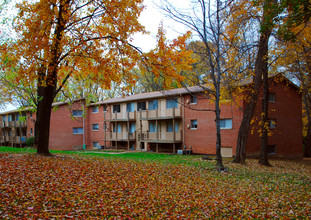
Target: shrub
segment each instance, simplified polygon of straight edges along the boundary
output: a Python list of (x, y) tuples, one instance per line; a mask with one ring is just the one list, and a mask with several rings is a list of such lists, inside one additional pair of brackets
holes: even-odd
[(29, 147), (33, 147), (34, 143), (34, 137), (29, 137), (26, 141), (26, 146)]

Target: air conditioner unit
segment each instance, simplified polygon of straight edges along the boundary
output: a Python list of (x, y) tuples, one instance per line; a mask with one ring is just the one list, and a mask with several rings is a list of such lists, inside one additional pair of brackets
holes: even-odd
[(187, 99), (186, 103), (187, 102), (188, 105), (190, 103), (190, 99)]

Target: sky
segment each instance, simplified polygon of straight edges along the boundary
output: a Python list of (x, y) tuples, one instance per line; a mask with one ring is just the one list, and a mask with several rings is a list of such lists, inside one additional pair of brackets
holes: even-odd
[[(139, 20), (141, 24), (145, 26), (146, 30), (151, 33), (148, 35), (137, 34), (134, 36), (133, 45), (141, 48), (143, 52), (147, 52), (155, 48), (156, 44), (156, 37), (159, 25), (162, 20), (164, 28), (166, 31), (166, 36), (168, 40), (172, 40), (176, 38), (182, 33), (185, 33), (187, 30), (181, 25), (175, 22), (172, 22), (170, 19), (166, 18), (159, 8), (157, 7), (155, 3), (160, 3), (160, 0), (144, 0), (144, 5), (146, 6), (145, 10), (141, 14)], [(170, 0), (173, 4), (179, 7), (187, 7), (189, 0)], [(7, 104), (5, 109), (0, 109), (0, 112), (8, 111), (16, 109), (17, 107), (11, 104)]]

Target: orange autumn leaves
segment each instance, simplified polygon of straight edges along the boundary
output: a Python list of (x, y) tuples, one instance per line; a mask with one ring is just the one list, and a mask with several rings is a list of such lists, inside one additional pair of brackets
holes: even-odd
[(132, 160), (128, 160), (73, 156), (42, 157), (28, 154), (21, 155), (15, 154), (0, 154), (0, 219), (46, 219), (50, 218), (61, 219), (84, 219), (89, 218), (112, 219), (163, 219), (167, 218), (180, 219), (233, 218), (294, 218), (311, 216), (310, 191), (310, 184), (306, 178), (296, 173), (292, 173), (288, 170), (308, 169), (309, 164), (287, 165), (289, 169), (284, 169), (284, 173), (274, 173), (273, 169), (279, 169), (285, 164), (274, 164), (276, 168), (265, 168), (259, 174), (257, 165), (251, 164), (247, 167), (242, 167), (236, 164), (227, 164), (234, 167), (232, 173), (219, 173), (213, 170), (206, 170), (206, 164), (197, 166), (182, 164), (176, 165), (157, 161), (151, 162), (139, 162)]
[(170, 89), (174, 83), (178, 85), (185, 80), (185, 73), (193, 69), (191, 65), (196, 61), (192, 57), (192, 51), (186, 49), (186, 47), (191, 35), (191, 32), (187, 32), (187, 33), (170, 42), (166, 39), (165, 32), (163, 28), (163, 24), (161, 23), (158, 29), (157, 40), (157, 44), (156, 48), (145, 54), (144, 53), (145, 58), (144, 62), (141, 63), (140, 67), (143, 74), (148, 74), (150, 71), (155, 77), (155, 82), (161, 80), (164, 89)]

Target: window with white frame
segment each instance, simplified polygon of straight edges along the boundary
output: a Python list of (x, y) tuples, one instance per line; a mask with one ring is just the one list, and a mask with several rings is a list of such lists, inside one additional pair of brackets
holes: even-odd
[(232, 119), (220, 119), (220, 129), (232, 129)]
[(98, 131), (99, 129), (99, 124), (92, 124), (92, 130), (94, 131)]
[(102, 148), (101, 147), (99, 144), (99, 142), (94, 142), (92, 143), (93, 147), (93, 148), (98, 149)]
[(73, 128), (73, 134), (83, 134), (83, 128), (81, 127), (77, 127)]
[(96, 106), (92, 107), (92, 113), (98, 113), (98, 108), (99, 107)]
[(83, 111), (81, 110), (73, 110), (72, 115), (75, 117), (82, 117), (83, 115)]
[(191, 97), (190, 100), (191, 105), (192, 104), (196, 104), (197, 102), (197, 96), (194, 94), (189, 96)]
[(191, 127), (189, 127), (193, 130), (196, 130), (198, 128), (198, 124), (197, 120), (191, 120)]
[(274, 93), (268, 93), (268, 102), (275, 102), (276, 100), (276, 94)]

